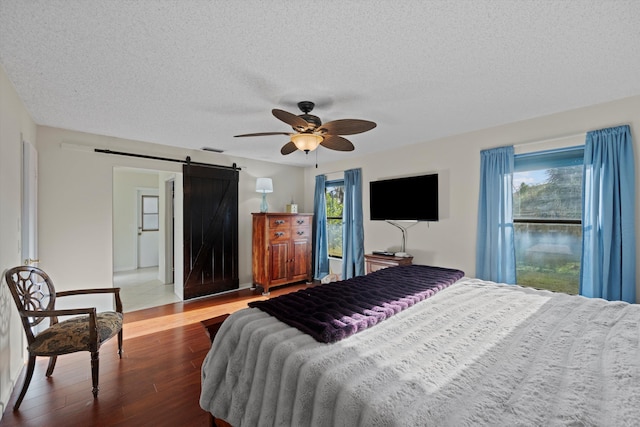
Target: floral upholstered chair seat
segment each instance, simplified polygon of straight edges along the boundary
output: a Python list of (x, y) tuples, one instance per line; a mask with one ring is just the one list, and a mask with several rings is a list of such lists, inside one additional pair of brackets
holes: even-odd
[[(91, 346), (89, 330), (89, 316), (79, 316), (53, 325), (36, 336), (34, 340), (28, 347), (29, 352), (41, 356), (50, 356), (66, 354), (81, 351), (91, 351)], [(112, 312), (96, 313), (98, 344), (101, 344), (116, 335), (122, 329), (123, 319), (122, 313)]]

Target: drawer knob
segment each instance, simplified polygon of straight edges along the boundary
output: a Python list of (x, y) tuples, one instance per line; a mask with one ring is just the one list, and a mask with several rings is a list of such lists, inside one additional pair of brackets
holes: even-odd
[(305, 221), (302, 219), (298, 219), (297, 222), (297, 224), (302, 225), (300, 224), (304, 224)]
[(275, 235), (276, 237), (280, 237), (284, 235), (284, 232), (276, 232)]
[(285, 223), (285, 221), (283, 220), (275, 220), (275, 224), (280, 225)]
[(297, 231), (298, 236), (299, 235), (303, 235), (304, 233), (304, 231)]

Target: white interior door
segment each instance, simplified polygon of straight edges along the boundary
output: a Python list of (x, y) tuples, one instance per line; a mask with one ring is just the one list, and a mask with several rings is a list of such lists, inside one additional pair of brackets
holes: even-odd
[(138, 268), (154, 267), (159, 265), (159, 203), (158, 190), (138, 190), (137, 204), (138, 208)]
[(37, 216), (37, 199), (38, 159), (37, 152), (34, 146), (27, 141), (23, 141), (23, 166), (21, 232), (21, 254), (24, 265), (35, 265), (38, 261)]

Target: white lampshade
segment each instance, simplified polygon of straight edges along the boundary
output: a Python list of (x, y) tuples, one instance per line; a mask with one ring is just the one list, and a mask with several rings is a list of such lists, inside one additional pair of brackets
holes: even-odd
[(269, 193), (273, 192), (273, 188), (272, 179), (270, 178), (257, 178), (256, 185), (256, 192), (263, 193)]
[(315, 150), (322, 141), (323, 137), (319, 135), (311, 133), (301, 133), (299, 134), (292, 135), (291, 139), (297, 148), (303, 151), (307, 152)]

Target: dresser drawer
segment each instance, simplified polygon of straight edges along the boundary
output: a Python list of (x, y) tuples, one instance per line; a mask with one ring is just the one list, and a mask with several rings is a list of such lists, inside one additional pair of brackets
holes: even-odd
[(378, 270), (390, 267), (411, 265), (413, 257), (402, 257), (388, 256), (372, 254), (365, 254), (364, 256), (365, 260), (366, 274), (368, 274)]
[(285, 241), (290, 239), (291, 237), (291, 230), (289, 229), (270, 229), (268, 232), (268, 239), (270, 243), (280, 241)]
[(269, 219), (269, 228), (272, 229), (289, 229), (292, 222), (292, 218), (287, 216), (270, 216)]
[(311, 227), (309, 226), (301, 226), (293, 225), (291, 235), (293, 239), (305, 237), (311, 238)]
[(295, 227), (310, 227), (311, 225), (311, 217), (307, 216), (301, 216), (293, 218), (292, 219), (292, 225)]

